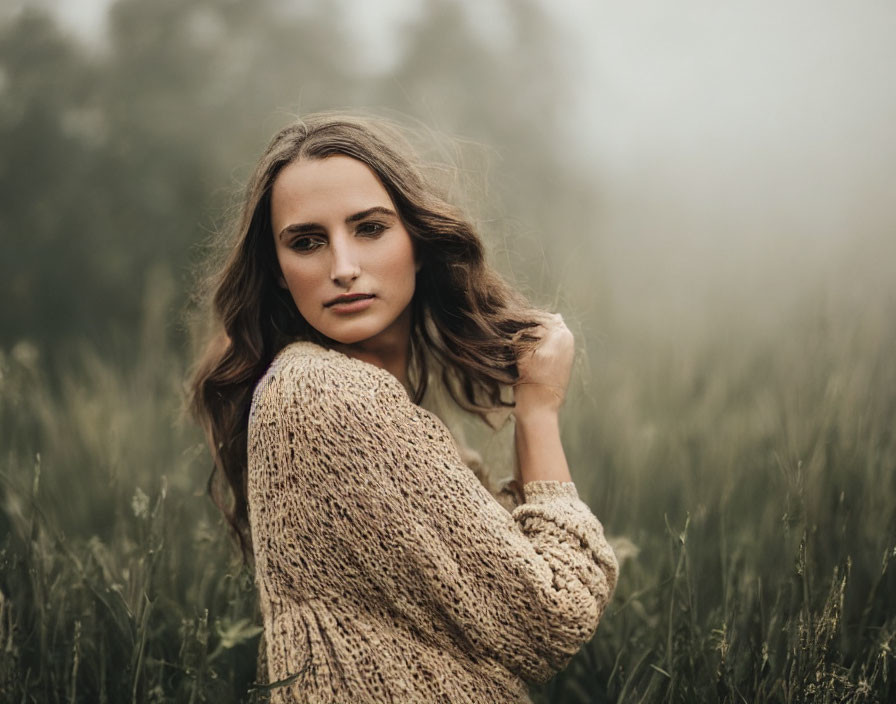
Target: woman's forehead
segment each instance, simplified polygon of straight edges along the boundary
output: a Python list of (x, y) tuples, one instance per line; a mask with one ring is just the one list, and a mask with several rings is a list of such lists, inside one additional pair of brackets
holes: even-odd
[(350, 157), (339, 155), (320, 159), (304, 159), (293, 162), (282, 169), (273, 184), (271, 199), (271, 214), (275, 227), (279, 221), (297, 219), (312, 221), (332, 218), (377, 206), (395, 209), (390, 196), (374, 172), (364, 163)]

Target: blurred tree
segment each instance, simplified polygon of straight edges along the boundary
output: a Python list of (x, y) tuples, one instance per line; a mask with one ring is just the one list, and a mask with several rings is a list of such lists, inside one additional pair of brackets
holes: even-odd
[(50, 17), (31, 10), (18, 15), (0, 33), (0, 71), (4, 101), (0, 110), (1, 192), (0, 294), (5, 302), (0, 317), (0, 343), (27, 337), (45, 342), (74, 337), (97, 337), (115, 330), (130, 338), (138, 323), (146, 275), (163, 264), (179, 270), (180, 290), (189, 285), (190, 250), (203, 235), (212, 212), (221, 208), (222, 175), (260, 147), (254, 138), (276, 101), (277, 87), (295, 83), (295, 73), (338, 77), (338, 69), (316, 49), (331, 46), (319, 16), (307, 23), (298, 17), (287, 27), (271, 3), (217, 0), (188, 2), (123, 0), (111, 7), (108, 51), (88, 51), (61, 33)]
[(501, 185), (482, 199), (501, 203), (480, 206), (487, 217), (510, 215), (512, 229), (525, 233), (511, 247), (537, 273), (543, 266), (541, 235), (550, 235), (552, 245), (573, 243), (583, 220), (581, 180), (569, 175), (558, 117), (569, 99), (562, 76), (576, 59), (560, 31), (533, 0), (500, 5), (505, 19), (499, 42), (474, 21), (469, 6), (453, 0), (429, 0), (416, 20), (401, 29), (397, 65), (386, 73), (361, 65), (362, 52), (348, 51), (367, 27), (350, 28), (352, 3), (309, 3), (298, 8), (277, 0), (120, 0), (109, 7), (108, 38), (101, 46), (83, 46), (65, 35), (46, 14), (26, 10), (0, 26), (0, 206), (0, 297), (0, 345), (25, 337), (47, 344), (70, 338), (107, 336), (111, 332), (133, 345), (151, 271), (172, 269), (180, 302), (191, 283), (191, 254), (225, 214), (233, 186), (241, 182), (272, 132), (293, 113), (354, 106), (389, 107), (439, 129), (471, 137), (496, 149), (502, 161), (497, 171)]
[[(0, 328), (6, 341), (26, 336), (43, 341), (108, 333), (112, 327), (130, 334), (137, 324), (145, 273), (159, 264), (183, 261), (206, 203), (197, 150), (183, 150), (177, 143), (140, 129), (139, 121), (123, 120), (121, 105), (128, 102), (128, 94), (110, 96), (110, 87), (121, 80), (115, 73), (121, 65), (116, 55), (91, 55), (62, 35), (49, 18), (27, 11), (5, 30), (0, 61), (6, 76), (6, 97), (0, 132), (0, 147), (4, 155), (0, 181), (4, 202), (2, 210), (4, 305)], [(144, 77), (131, 77), (138, 84)]]
[(73, 311), (68, 302), (79, 299), (86, 310), (98, 311), (117, 301), (105, 301), (100, 286), (105, 278), (100, 271), (108, 260), (94, 256), (96, 234), (104, 234), (103, 223), (97, 223), (92, 211), (100, 205), (103, 183), (94, 182), (100, 165), (111, 156), (101, 143), (101, 125), (91, 97), (97, 70), (76, 46), (63, 38), (49, 18), (27, 11), (0, 31), (0, 70), (4, 95), (0, 105), (0, 191), (3, 201), (0, 211), (0, 248), (0, 282), (4, 304), (0, 310), (0, 329), (6, 340), (40, 331), (50, 333), (68, 326)]

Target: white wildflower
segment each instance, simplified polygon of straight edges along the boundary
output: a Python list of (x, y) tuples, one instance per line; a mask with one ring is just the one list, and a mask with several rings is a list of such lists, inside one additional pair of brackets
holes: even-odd
[(145, 518), (148, 516), (149, 506), (149, 497), (138, 487), (135, 492), (131, 504), (134, 514), (138, 518)]

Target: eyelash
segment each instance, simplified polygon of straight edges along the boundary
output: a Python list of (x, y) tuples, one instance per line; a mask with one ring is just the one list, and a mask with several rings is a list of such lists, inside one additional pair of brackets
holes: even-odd
[[(308, 253), (314, 251), (318, 248), (326, 243), (326, 237), (322, 235), (312, 234), (298, 237), (289, 244), (290, 248), (301, 253)], [(362, 237), (369, 238), (376, 238), (383, 234), (387, 228), (385, 224), (373, 221), (369, 221), (359, 224), (356, 230), (356, 234)]]

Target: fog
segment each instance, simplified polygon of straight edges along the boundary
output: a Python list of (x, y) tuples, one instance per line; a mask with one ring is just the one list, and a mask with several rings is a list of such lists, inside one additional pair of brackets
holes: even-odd
[(575, 23), (589, 62), (574, 79), (583, 85), (573, 119), (590, 135), (579, 160), (594, 175), (603, 204), (600, 237), (616, 291), (658, 308), (695, 309), (720, 299), (741, 304), (755, 315), (772, 312), (821, 283), (826, 291), (854, 295), (874, 295), (896, 275), (896, 136), (892, 127), (896, 122), (896, 8), (890, 3), (785, 2), (717, 3), (689, 1), (682, 3), (581, 3), (578, 13), (592, 7), (587, 21)]
[[(343, 42), (332, 51), (362, 87), (338, 105), (326, 105), (330, 93), (312, 83), (284, 86), (280, 103), (256, 105), (260, 114), (273, 115), (278, 108), (351, 106), (395, 109), (444, 131), (477, 139), (497, 155), (486, 179), (513, 192), (521, 163), (532, 168), (528, 178), (538, 187), (539, 156), (526, 161), (527, 149), (551, 155), (576, 193), (559, 203), (555, 191), (546, 187), (540, 213), (521, 223), (511, 217), (509, 227), (539, 241), (532, 250), (545, 253), (552, 287), (571, 303), (647, 324), (705, 322), (707, 316), (732, 315), (761, 322), (805, 300), (846, 297), (859, 307), (867, 297), (893, 296), (896, 212), (896, 6), (888, 2), (839, 3), (798, 1), (721, 4), (702, 1), (617, 3), (574, 0), (535, 3), (545, 14), (541, 47), (531, 49), (519, 27), (518, 5), (498, 0), (455, 2), (342, 0), (332, 3), (266, 3), (296, 18), (332, 16), (343, 30)], [(418, 83), (391, 77), (430, 13), (460, 7), (470, 35), (497, 64), (515, 65), (499, 99), (529, 120), (527, 130), (500, 130), (512, 121), (497, 115), (494, 129), (485, 129), (458, 106), (464, 86), (477, 81), (469, 66), (458, 66), (455, 76), (451, 51), (434, 54), (438, 77), (426, 80), (430, 67), (420, 66)], [(107, 0), (45, 0), (41, 2), (7, 2), (2, 14), (8, 19), (26, 8), (46, 8), (85, 45), (101, 54), (108, 47)], [(515, 214), (512, 201), (499, 213)], [(269, 118), (259, 133), (277, 123)], [(563, 231), (557, 239), (546, 230)]]

